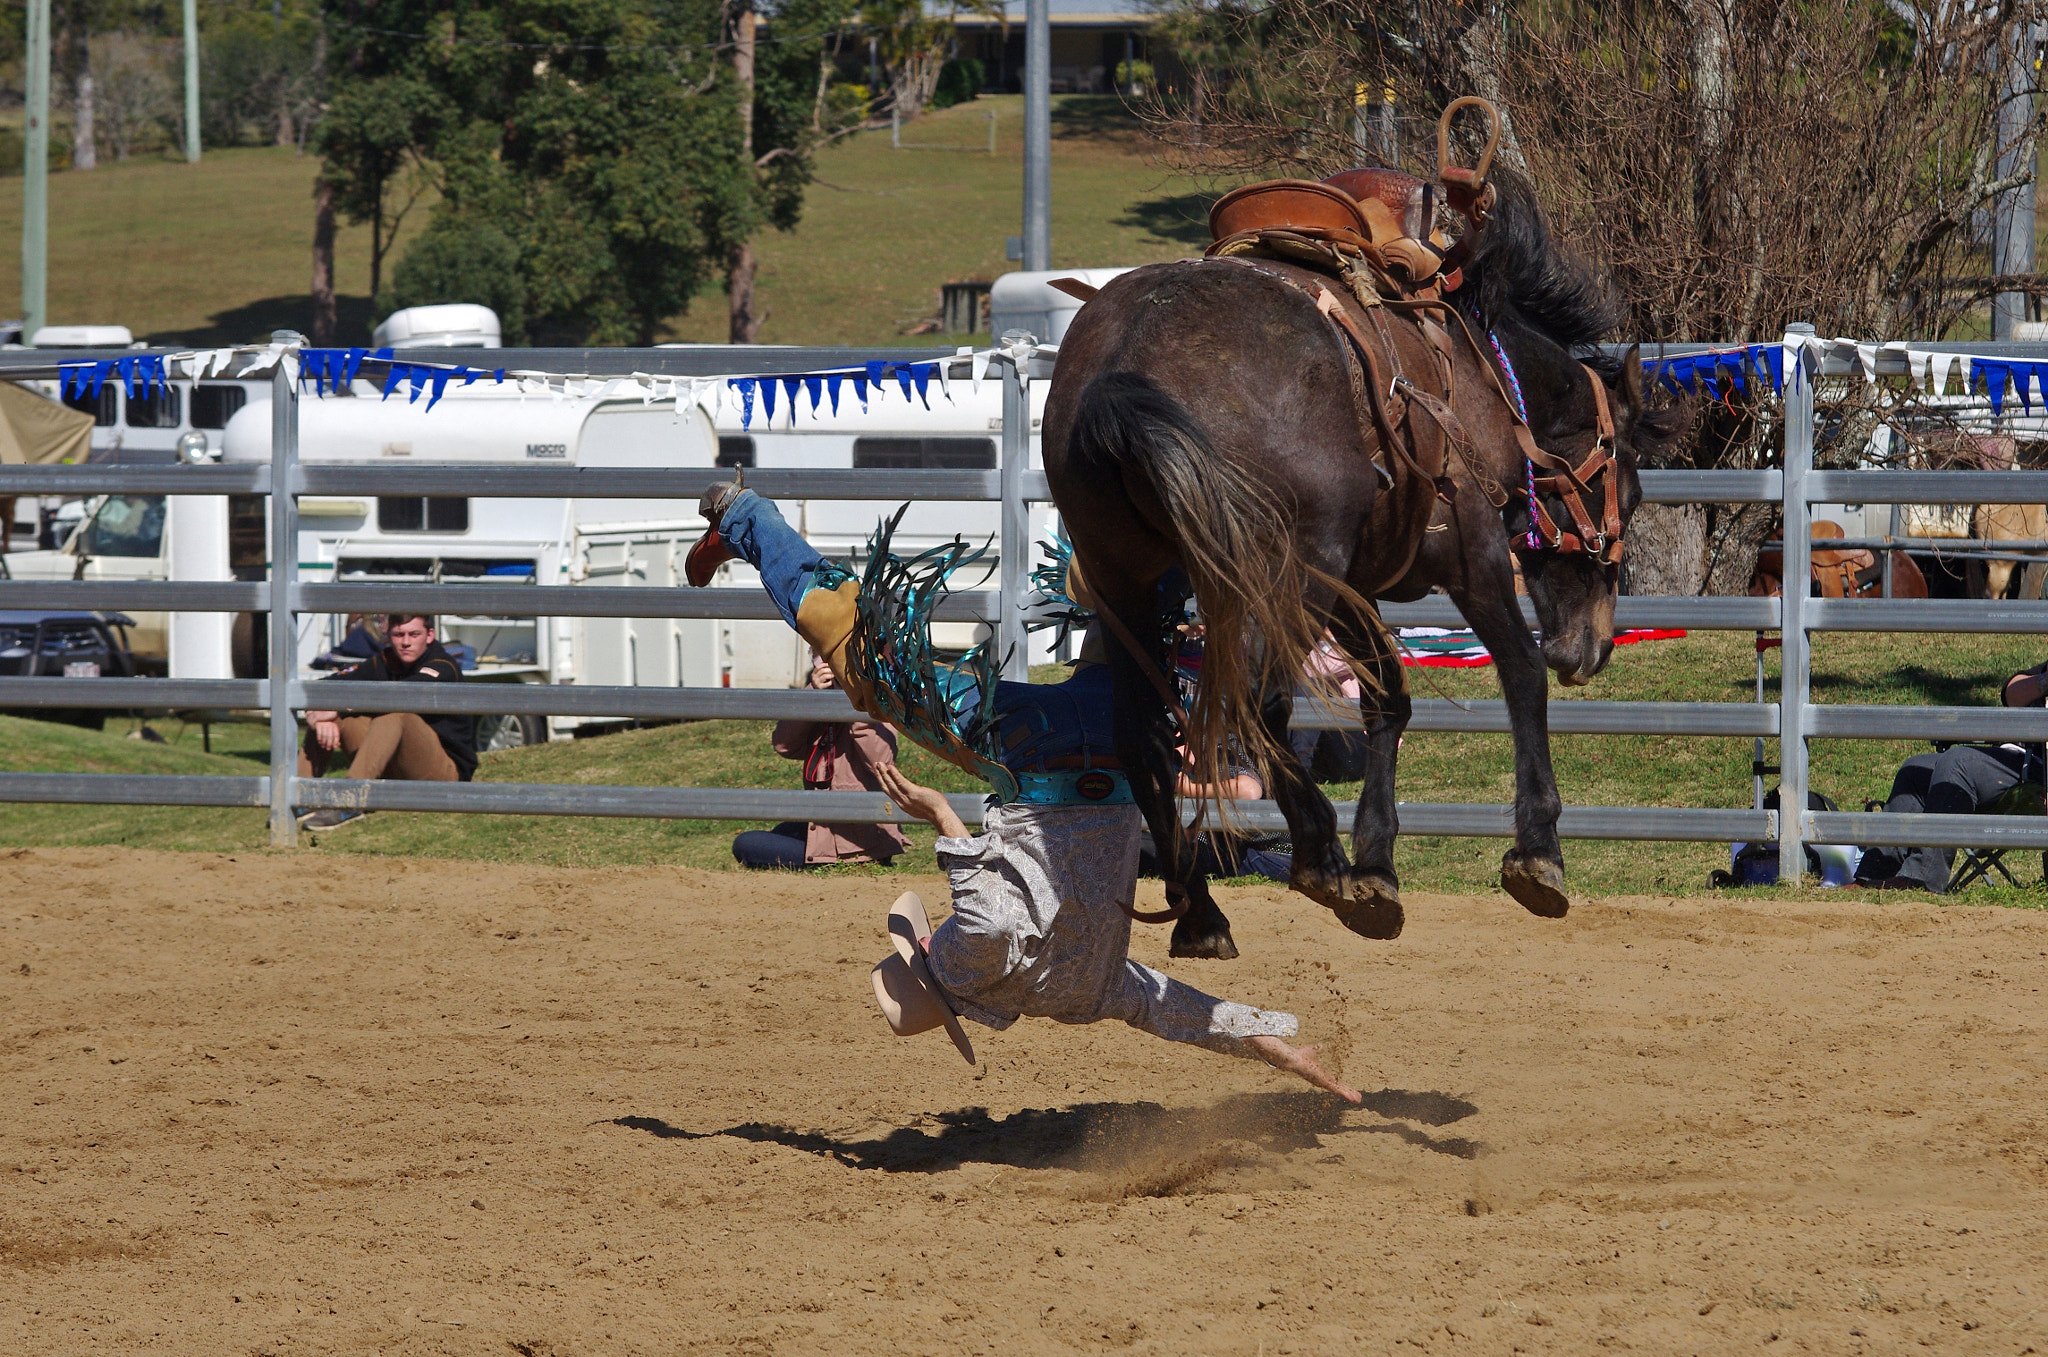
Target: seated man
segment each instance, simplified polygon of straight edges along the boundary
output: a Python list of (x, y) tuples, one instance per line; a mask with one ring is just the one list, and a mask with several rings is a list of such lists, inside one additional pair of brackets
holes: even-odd
[[(469, 781), (477, 765), (474, 743), (474, 716), (443, 715), (426, 718), (413, 713), (347, 714), (339, 709), (306, 711), (307, 732), (297, 770), (302, 777), (324, 777), (336, 751), (352, 756), (347, 775), (353, 779), (391, 778), (430, 781)], [(393, 613), (387, 617), (387, 645), (366, 662), (334, 674), (322, 682), (419, 680), (460, 681), (461, 669), (436, 640), (431, 617)], [(312, 830), (330, 829), (361, 817), (362, 811), (329, 807), (301, 816), (301, 823)]]
[[(2040, 783), (2044, 776), (2041, 746), (2003, 745), (1957, 745), (1908, 759), (1897, 774), (1884, 811), (1895, 813), (1963, 814), (1979, 813), (2020, 783)], [(1869, 888), (1919, 890), (1944, 894), (1953, 871), (1954, 849), (1922, 847), (1872, 847), (1865, 851), (1857, 868), (1856, 883)], [(2008, 707), (2042, 706), (2048, 699), (2048, 663), (2012, 676), (2002, 688), (2002, 703)]]
[[(877, 768), (894, 763), (897, 745), (894, 731), (885, 723), (784, 720), (775, 725), (771, 744), (783, 758), (802, 761), (805, 790), (878, 791)], [(785, 822), (770, 830), (745, 831), (735, 837), (732, 851), (737, 862), (749, 868), (798, 868), (844, 862), (891, 862), (909, 842), (894, 824)], [(815, 654), (808, 686), (814, 689), (835, 689), (837, 680), (827, 660)]]

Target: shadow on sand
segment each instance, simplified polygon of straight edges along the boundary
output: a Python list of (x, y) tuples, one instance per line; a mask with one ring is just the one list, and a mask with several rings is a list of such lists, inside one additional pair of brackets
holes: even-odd
[(849, 1140), (775, 1124), (749, 1123), (713, 1131), (691, 1131), (652, 1117), (624, 1116), (611, 1123), (661, 1138), (691, 1140), (724, 1137), (779, 1145), (830, 1158), (855, 1169), (938, 1174), (976, 1163), (1030, 1169), (1087, 1169), (1120, 1157), (1131, 1147), (1142, 1146), (1161, 1153), (1196, 1152), (1224, 1141), (1250, 1141), (1275, 1154), (1321, 1147), (1325, 1136), (1355, 1133), (1390, 1134), (1422, 1149), (1469, 1160), (1482, 1151), (1479, 1142), (1459, 1137), (1436, 1137), (1410, 1123), (1439, 1127), (1476, 1114), (1475, 1104), (1440, 1093), (1383, 1090), (1364, 1095), (1363, 1108), (1387, 1119), (1384, 1125), (1346, 1125), (1347, 1106), (1331, 1096), (1310, 1092), (1238, 1095), (1203, 1109), (1169, 1109), (1155, 1103), (1092, 1103), (1057, 1109), (1025, 1109), (1001, 1118), (980, 1107), (935, 1114), (874, 1139)]

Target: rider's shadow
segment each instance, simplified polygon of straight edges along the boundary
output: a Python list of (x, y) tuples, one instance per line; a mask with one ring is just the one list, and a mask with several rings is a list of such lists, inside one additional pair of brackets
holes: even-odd
[(853, 1169), (936, 1174), (976, 1164), (1032, 1169), (1082, 1168), (1129, 1145), (1170, 1152), (1178, 1146), (1192, 1153), (1225, 1140), (1252, 1141), (1273, 1154), (1322, 1147), (1324, 1136), (1359, 1132), (1394, 1135), (1411, 1145), (1467, 1160), (1481, 1152), (1479, 1142), (1457, 1137), (1433, 1137), (1411, 1123), (1437, 1127), (1477, 1114), (1476, 1104), (1441, 1093), (1386, 1089), (1364, 1095), (1362, 1108), (1387, 1120), (1379, 1125), (1346, 1120), (1353, 1109), (1327, 1095), (1299, 1092), (1239, 1095), (1202, 1109), (1169, 1109), (1152, 1102), (1082, 1104), (1060, 1109), (1025, 1109), (999, 1118), (982, 1107), (935, 1114), (876, 1138), (853, 1140), (771, 1123), (747, 1123), (713, 1131), (695, 1132), (650, 1116), (623, 1116), (612, 1123), (668, 1139), (732, 1138), (784, 1146), (835, 1160)]

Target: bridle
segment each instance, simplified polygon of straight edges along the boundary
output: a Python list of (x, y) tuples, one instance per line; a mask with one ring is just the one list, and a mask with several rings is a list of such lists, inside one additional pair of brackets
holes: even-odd
[[(1576, 467), (1565, 457), (1539, 449), (1523, 420), (1517, 427), (1530, 470), (1525, 493), (1531, 514), (1530, 545), (1537, 549), (1589, 555), (1605, 565), (1618, 565), (1625, 549), (1619, 503), (1621, 468), (1614, 449), (1615, 429), (1604, 383), (1591, 368), (1581, 364), (1592, 385), (1596, 406), (1596, 439), (1593, 447)], [(1569, 517), (1570, 527), (1561, 527), (1542, 506), (1538, 492), (1558, 494)], [(1594, 480), (1604, 479), (1603, 513), (1597, 525), (1586, 507), (1584, 496), (1592, 494)]]

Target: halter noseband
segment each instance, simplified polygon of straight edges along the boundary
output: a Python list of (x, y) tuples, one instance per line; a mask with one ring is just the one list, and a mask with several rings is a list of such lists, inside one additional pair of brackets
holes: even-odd
[[(1581, 365), (1592, 384), (1597, 413), (1595, 445), (1576, 468), (1562, 457), (1538, 448), (1530, 438), (1523, 447), (1531, 468), (1525, 492), (1531, 512), (1530, 545), (1549, 550), (1587, 554), (1607, 565), (1619, 564), (1624, 550), (1619, 503), (1620, 467), (1613, 448), (1615, 428), (1603, 382), (1591, 368)], [(1570, 529), (1560, 528), (1536, 498), (1539, 491), (1553, 492), (1561, 498), (1571, 520)], [(1593, 480), (1605, 476), (1603, 520), (1596, 526), (1581, 496), (1591, 493)]]

